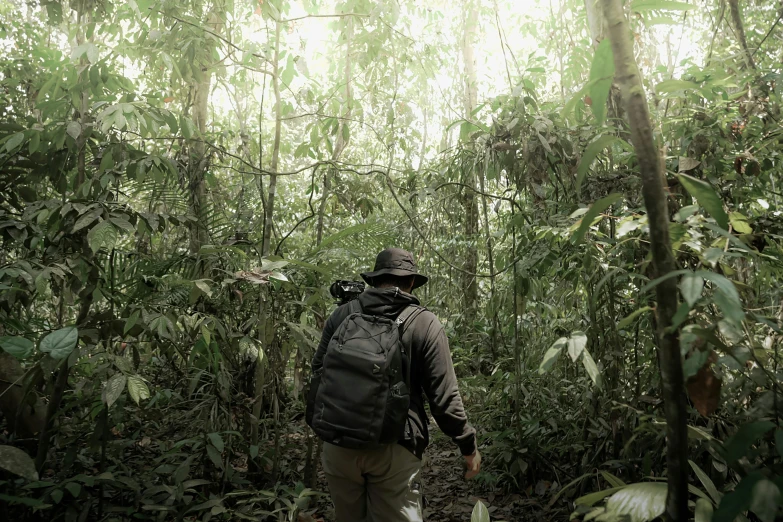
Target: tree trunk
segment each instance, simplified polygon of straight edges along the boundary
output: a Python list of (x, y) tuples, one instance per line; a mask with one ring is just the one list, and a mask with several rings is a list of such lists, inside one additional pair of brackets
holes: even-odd
[[(620, 87), (625, 108), (630, 123), (631, 139), (637, 156), (642, 182), (642, 191), (648, 216), (651, 239), (651, 247), (655, 276), (660, 277), (674, 270), (675, 266), (669, 235), (669, 221), (666, 196), (661, 171), (660, 157), (655, 146), (645, 92), (633, 53), (631, 36), (621, 0), (603, 0), (604, 11), (608, 24), (608, 31), (612, 46), (616, 71), (616, 80)], [(656, 286), (657, 310), (656, 324), (667, 430), (667, 444), (668, 490), (666, 515), (669, 520), (683, 522), (688, 521), (688, 480), (686, 407), (678, 331), (669, 331), (677, 306), (677, 283), (675, 278), (669, 278)]]
[[(208, 242), (208, 235), (203, 215), (206, 205), (206, 191), (205, 174), (208, 167), (208, 159), (206, 147), (205, 135), (207, 128), (209, 97), (211, 87), (212, 71), (211, 66), (202, 71), (203, 77), (195, 86), (193, 100), (193, 120), (199, 136), (193, 141), (189, 169), (189, 188), (191, 209), (196, 219), (190, 226), (190, 241), (189, 248), (191, 254), (197, 254), (202, 246)], [(210, 31), (220, 35), (223, 22), (223, 14), (214, 12), (209, 15), (208, 27)]]
[(733, 24), (737, 33), (737, 38), (742, 49), (748, 67), (752, 69), (756, 69), (756, 66), (753, 60), (752, 55), (748, 47), (741, 15), (739, 8), (739, 4), (738, 0), (728, 0)]
[[(477, 248), (475, 241), (478, 230), (478, 208), (475, 191), (476, 181), (475, 164), (463, 165), (464, 173), (464, 182), (467, 186), (463, 191), (463, 234), (467, 244), (462, 277), (462, 292), (465, 305), (464, 310), (464, 325), (467, 331), (471, 331), (474, 323), (478, 298), (478, 291), (476, 277), (478, 258)], [(464, 29), (462, 51), (464, 66), (464, 87), (463, 104), (464, 116), (466, 120), (471, 120), (471, 113), (477, 104), (477, 78), (474, 51), (474, 41), (476, 37), (478, 12), (475, 2), (471, 0), (464, 0), (464, 11), (466, 15)]]
[[(275, 131), (273, 145), (273, 150), (270, 168), (271, 172), (276, 173), (279, 166), (279, 158), (281, 134), (281, 125), (282, 121), (281, 110), (281, 100), (279, 84), (279, 57), (281, 29), (282, 25), (280, 21), (275, 21), (275, 43), (273, 61), (272, 82), (275, 104)], [(270, 177), (267, 200), (265, 211), (262, 251), (263, 256), (268, 256), (270, 251), (272, 228), (274, 213), (274, 205), (276, 192), (277, 178), (277, 174), (272, 174)]]

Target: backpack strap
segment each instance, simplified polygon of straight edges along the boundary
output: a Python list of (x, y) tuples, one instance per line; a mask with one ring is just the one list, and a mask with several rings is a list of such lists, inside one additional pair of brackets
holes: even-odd
[[(417, 316), (427, 308), (416, 305), (408, 305), (398, 316), (395, 322), (399, 329), (400, 342), (402, 341), (402, 337), (407, 327), (406, 322), (410, 324), (412, 319)], [(410, 389), (411, 384), (412, 354), (412, 346), (406, 347), (403, 343), (403, 348), (405, 348), (407, 357), (406, 384)]]

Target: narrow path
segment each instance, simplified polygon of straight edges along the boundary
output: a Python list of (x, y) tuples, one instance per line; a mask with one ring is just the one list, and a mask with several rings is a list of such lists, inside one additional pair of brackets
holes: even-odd
[[(425, 501), (424, 517), (426, 522), (470, 522), (472, 512), (477, 501), (481, 500), (488, 508), (492, 522), (552, 522), (556, 520), (568, 520), (568, 513), (555, 513), (545, 507), (549, 498), (525, 494), (499, 494), (493, 493), (479, 481), (466, 481), (463, 477), (462, 459), (456, 447), (440, 433), (433, 422), (430, 426), (433, 440), (425, 453), (422, 469), (422, 484)], [(325, 497), (318, 501), (316, 509), (310, 511), (311, 515), (300, 518), (300, 522), (336, 522), (329, 498)], [(323, 473), (319, 470), (319, 491), (328, 491)]]

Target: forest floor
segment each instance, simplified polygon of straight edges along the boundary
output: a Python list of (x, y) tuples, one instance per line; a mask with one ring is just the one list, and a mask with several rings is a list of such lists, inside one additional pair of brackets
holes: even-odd
[[(425, 453), (422, 469), (422, 484), (424, 499), (424, 521), (429, 522), (470, 522), (472, 510), (479, 499), (487, 506), (492, 522), (550, 522), (554, 520), (568, 520), (568, 513), (554, 513), (547, 505), (550, 495), (538, 495), (529, 487), (522, 494), (495, 493), (481, 481), (468, 481), (464, 479), (462, 463), (457, 447), (441, 433), (435, 424), (431, 422), (430, 427), (431, 442)], [(311, 518), (306, 515), (301, 517), (299, 522), (335, 522), (334, 512), (328, 495), (324, 495), (308, 513)], [(328, 490), (323, 472), (319, 469), (318, 478), (318, 490), (324, 492)], [(485, 469), (491, 473), (485, 461)]]

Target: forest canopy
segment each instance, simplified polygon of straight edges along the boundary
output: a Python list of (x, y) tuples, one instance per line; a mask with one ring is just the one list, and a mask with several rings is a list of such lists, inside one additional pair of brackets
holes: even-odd
[(431, 282), (414, 293), (444, 324), (461, 389), (486, 464), (475, 481), (464, 483), (447, 438), (436, 432), (424, 464), (427, 521), (624, 520), (777, 521), (783, 501), (783, 430), (780, 425), (783, 245), (782, 0), (248, 0), (0, 0), (0, 517), (9, 520), (334, 520), (319, 467), (321, 444), (303, 420), (312, 357), (335, 301), (328, 289), (335, 280), (357, 280), (386, 246), (410, 250)]

